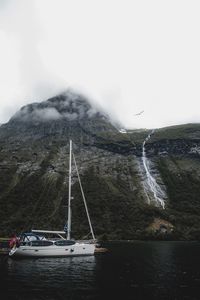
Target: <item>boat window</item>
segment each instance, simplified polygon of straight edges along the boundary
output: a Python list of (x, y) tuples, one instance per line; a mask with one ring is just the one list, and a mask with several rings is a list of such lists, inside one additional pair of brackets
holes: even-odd
[(69, 240), (59, 240), (55, 242), (55, 245), (59, 246), (74, 245), (75, 243), (75, 241)]
[(53, 245), (53, 242), (45, 240), (36, 240), (38, 241), (34, 241), (30, 242), (31, 246), (48, 246)]
[(20, 235), (20, 240), (24, 242), (33, 241), (41, 240), (40, 239), (40, 237), (39, 236), (32, 233), (24, 233)]
[(31, 246), (31, 242), (20, 242), (20, 246)]

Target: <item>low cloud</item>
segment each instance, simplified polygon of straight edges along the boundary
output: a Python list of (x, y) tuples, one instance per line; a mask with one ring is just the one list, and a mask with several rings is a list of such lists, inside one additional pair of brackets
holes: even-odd
[[(112, 1), (28, 0), (0, 0), (0, 16), (1, 20), (0, 37), (0, 123), (7, 122), (11, 115), (23, 105), (41, 101), (52, 97), (68, 87), (79, 87), (90, 96), (94, 105), (99, 104), (105, 108), (114, 120), (120, 119), (125, 128), (155, 128), (189, 122), (199, 122), (199, 105), (200, 91), (199, 87), (200, 51), (200, 44), (197, 38), (200, 25), (199, 10), (199, 2), (195, 0), (192, 6), (188, 1), (143, 1), (127, 1), (125, 6), (123, 0)], [(93, 114), (93, 110), (86, 111), (79, 108), (65, 118), (77, 119), (86, 113), (90, 118)], [(61, 113), (58, 109), (58, 114), (48, 110), (46, 115), (55, 119)], [(146, 113), (136, 117), (135, 114), (144, 109)], [(62, 104), (68, 106), (69, 101)]]
[(47, 120), (56, 120), (60, 118), (61, 117), (58, 111), (54, 108), (46, 108), (44, 109), (36, 109), (33, 113), (33, 119), (38, 120), (42, 120), (40, 119)]
[(103, 118), (108, 118), (108, 116), (89, 103), (87, 99), (83, 96), (70, 90), (62, 94), (43, 102), (30, 104), (21, 108), (11, 119), (11, 121), (30, 122), (44, 122), (62, 119), (64, 119), (68, 121), (81, 120), (85, 118), (89, 119), (95, 117), (97, 114)]
[(31, 105), (30, 105), (23, 107), (20, 111), (16, 113), (12, 119), (16, 120), (17, 119), (23, 122), (28, 122), (32, 121), (37, 122), (42, 120), (45, 121), (56, 120), (60, 119), (61, 116), (59, 112), (54, 108), (46, 108), (40, 109), (36, 108)]

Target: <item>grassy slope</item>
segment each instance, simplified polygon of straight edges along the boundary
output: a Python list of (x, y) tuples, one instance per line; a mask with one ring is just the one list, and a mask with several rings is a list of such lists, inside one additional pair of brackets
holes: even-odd
[[(199, 198), (200, 192), (200, 162), (198, 158), (174, 157), (157, 158), (157, 164), (168, 192), (169, 201), (165, 212), (145, 203), (139, 176), (134, 168), (128, 171), (135, 185), (134, 192), (129, 186), (126, 179), (119, 175), (124, 172), (124, 162), (119, 163), (117, 172), (119, 176), (113, 178), (112, 169), (107, 174), (100, 174), (90, 165), (82, 176), (82, 181), (87, 198), (88, 205), (96, 234), (100, 237), (115, 239), (136, 239), (157, 238), (146, 232), (146, 229), (156, 216), (165, 219), (175, 224), (175, 231), (170, 238), (179, 239), (200, 239), (200, 202)], [(65, 205), (67, 196), (66, 177), (66, 172), (49, 172), (49, 169), (59, 150), (59, 143), (50, 141), (51, 143), (45, 142), (42, 146), (36, 143), (28, 146), (22, 145), (5, 151), (5, 145), (1, 145), (2, 152), (0, 157), (1, 161), (8, 161), (0, 169), (0, 216), (1, 220), (0, 227), (1, 235), (9, 235), (14, 231), (28, 230), (32, 226), (47, 229), (63, 229), (63, 223), (66, 213)], [(73, 187), (74, 198), (73, 221), (72, 225), (74, 236), (81, 237), (89, 231), (78, 185), (76, 182)], [(161, 129), (156, 132), (152, 138), (156, 139), (199, 138), (200, 124), (190, 125)], [(111, 142), (113, 147), (124, 144), (128, 147), (129, 141), (140, 144), (149, 131), (136, 131), (130, 134), (113, 134), (110, 140), (108, 136), (104, 137), (103, 143)], [(39, 170), (30, 173), (28, 169), (21, 173), (17, 172), (19, 165), (28, 162), (34, 163), (36, 159), (40, 165)]]
[[(1, 191), (0, 203), (1, 209), (0, 214), (1, 220), (0, 227), (1, 235), (5, 236), (17, 232), (29, 230), (33, 227), (48, 229), (63, 229), (64, 221), (66, 217), (67, 187), (66, 180), (67, 174), (64, 172), (55, 172), (50, 168), (58, 158), (59, 146), (44, 146), (49, 149), (45, 156), (42, 149), (38, 153), (38, 145), (32, 145), (32, 150), (28, 151), (25, 157), (26, 151), (17, 150), (15, 154), (18, 158), (18, 162), (12, 161), (6, 172), (1, 167), (0, 171)], [(153, 219), (154, 214), (159, 216), (159, 211), (155, 208), (145, 204), (143, 195), (141, 189), (140, 179), (131, 158), (118, 157), (115, 161), (112, 154), (110, 158), (99, 157), (98, 162), (102, 163), (101, 167), (87, 163), (88, 167), (81, 176), (94, 229), (98, 237), (117, 239), (126, 239), (141, 238), (145, 233), (145, 229)], [(73, 222), (72, 227), (74, 236), (80, 238), (90, 231), (89, 230), (79, 188), (78, 183), (73, 184)], [(23, 172), (20, 173), (17, 171), (21, 163), (28, 163), (36, 157), (31, 155), (37, 151), (38, 154), (37, 159), (40, 164), (40, 169), (33, 172), (28, 168)], [(11, 162), (12, 152), (7, 151), (7, 160)], [(130, 183), (134, 182), (134, 190), (131, 189)], [(113, 178), (114, 171), (117, 175)], [(66, 164), (63, 168), (67, 170)], [(89, 160), (93, 161), (92, 156)], [(98, 155), (94, 152), (95, 157)], [(130, 182), (127, 181), (128, 176)]]
[(168, 192), (169, 200), (166, 211), (169, 219), (175, 226), (175, 233), (177, 238), (188, 239), (200, 239), (200, 172), (200, 160), (193, 158), (194, 159), (186, 158), (173, 157), (169, 158), (163, 158), (159, 160), (159, 169)]

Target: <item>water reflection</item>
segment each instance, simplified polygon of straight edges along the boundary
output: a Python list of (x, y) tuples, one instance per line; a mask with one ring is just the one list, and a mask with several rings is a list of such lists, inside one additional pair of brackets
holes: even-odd
[[(199, 285), (200, 281), (200, 243), (196, 242), (135, 242), (131, 243), (127, 243), (123, 245), (123, 252), (120, 244), (113, 244), (113, 253), (103, 259), (99, 265), (100, 269), (97, 274), (98, 278), (97, 283), (100, 291), (108, 291), (102, 295), (104, 296), (108, 294), (115, 296), (116, 299), (123, 299), (125, 294), (127, 299), (158, 299), (200, 299), (196, 295), (200, 295), (200, 289)], [(104, 278), (100, 277), (104, 270)]]
[(53, 280), (54, 284), (58, 281), (60, 285), (62, 282), (66, 282), (69, 278), (71, 279), (76, 278), (77, 282), (84, 276), (84, 280), (88, 279), (93, 275), (95, 263), (95, 256), (89, 256), (87, 257), (81, 257), (59, 258), (52, 258), (30, 259), (22, 259), (18, 260), (8, 259), (8, 275), (15, 274), (16, 278), (20, 279), (21, 282), (26, 281), (27, 276), (32, 280), (37, 280), (38, 284), (43, 286), (51, 280)]
[(192, 300), (200, 299), (195, 296), (200, 294), (200, 290), (199, 286), (200, 280), (200, 243), (174, 242), (135, 242), (131, 243), (113, 243), (106, 245), (110, 250), (108, 253), (85, 257), (28, 259), (14, 260), (10, 258), (0, 261), (1, 295), (3, 292), (7, 295), (2, 299), (26, 300), (24, 299), (37, 300), (43, 299), (54, 300), (71, 299), (76, 300), (85, 299), (89, 300), (116, 299), (132, 299), (136, 300), (149, 298), (157, 300), (167, 299), (174, 299), (178, 300), (187, 299)]
[[(29, 295), (27, 299), (42, 299), (49, 299), (50, 296), (53, 299), (64, 299), (66, 296), (75, 291), (79, 291), (83, 293), (89, 289), (90, 289), (90, 293), (95, 288), (94, 285), (95, 256), (87, 256), (83, 257), (55, 258), (29, 259), (14, 260), (8, 257), (6, 271), (4, 282), (9, 288), (10, 297), (16, 296), (16, 292), (20, 294), (19, 298), (13, 298), (16, 299), (25, 299), (28, 294)], [(25, 298), (21, 298), (23, 294)]]

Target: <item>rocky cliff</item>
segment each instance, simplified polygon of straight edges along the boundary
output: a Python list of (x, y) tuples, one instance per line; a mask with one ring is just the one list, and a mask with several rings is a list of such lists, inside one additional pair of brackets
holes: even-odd
[[(154, 203), (152, 194), (147, 197), (146, 175), (142, 161), (142, 143), (151, 130), (131, 130), (126, 133), (120, 133), (116, 124), (112, 123), (108, 115), (89, 103), (84, 96), (69, 92), (40, 103), (34, 103), (21, 108), (11, 119), (7, 124), (3, 124), (0, 128), (0, 225), (1, 235), (9, 235), (15, 231), (19, 232), (33, 228), (52, 229), (62, 229), (66, 220), (66, 211), (68, 188), (68, 171), (69, 139), (73, 139), (73, 148), (95, 233), (101, 239), (200, 239), (200, 234), (200, 124), (191, 124), (160, 129), (156, 130), (145, 146), (146, 154), (151, 173), (163, 190), (165, 195), (165, 209)], [(81, 238), (90, 231), (87, 222), (75, 169), (73, 169), (72, 191), (74, 198), (72, 202), (72, 228), (74, 237)]]

